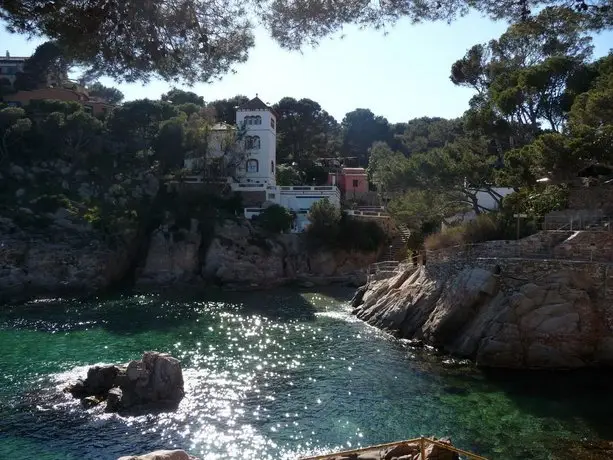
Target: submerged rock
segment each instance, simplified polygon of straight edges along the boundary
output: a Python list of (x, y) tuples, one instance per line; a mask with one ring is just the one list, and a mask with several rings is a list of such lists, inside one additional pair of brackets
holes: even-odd
[(199, 460), (195, 457), (191, 456), (182, 450), (160, 450), (149, 453), (141, 455), (133, 456), (124, 456), (119, 458), (118, 460)]
[(433, 267), (422, 266), (417, 269), (407, 271), (389, 279), (372, 283), (355, 297), (354, 314), (371, 324), (383, 329), (392, 331), (407, 339), (418, 339), (457, 356), (474, 359), (479, 365), (488, 367), (562, 369), (610, 365), (613, 361), (613, 333), (606, 318), (610, 317), (609, 305), (596, 295), (595, 281), (584, 273), (568, 269), (545, 273), (540, 280), (531, 279), (523, 281), (513, 277), (513, 284), (502, 285), (501, 275), (483, 268), (467, 268), (456, 271), (440, 270)]
[(91, 407), (95, 400), (101, 401), (106, 399), (106, 412), (118, 412), (135, 410), (142, 411), (175, 409), (184, 396), (184, 382), (180, 362), (176, 359), (167, 354), (156, 352), (145, 352), (142, 359), (131, 361), (126, 367), (110, 366), (96, 366), (89, 369), (86, 380), (80, 380), (66, 389), (75, 397), (83, 400), (83, 404), (87, 407)]

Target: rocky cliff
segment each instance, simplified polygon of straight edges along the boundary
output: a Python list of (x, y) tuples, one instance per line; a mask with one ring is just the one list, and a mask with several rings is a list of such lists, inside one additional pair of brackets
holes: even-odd
[(498, 267), (493, 270), (476, 267), (470, 267), (453, 270), (448, 266), (417, 266), (388, 279), (374, 282), (362, 288), (354, 299), (354, 314), (373, 325), (409, 339), (419, 339), (454, 355), (474, 359), (479, 366), (490, 367), (547, 369), (563, 369), (593, 366), (608, 366), (613, 364), (613, 337), (609, 304), (602, 299), (602, 290), (595, 278), (582, 271), (565, 269), (541, 273), (541, 277), (507, 280), (507, 269)]
[(103, 233), (85, 225), (72, 227), (60, 226), (52, 223), (42, 231), (25, 230), (7, 218), (0, 218), (0, 302), (25, 300), (32, 297), (45, 295), (88, 294), (104, 289), (121, 280), (128, 270), (135, 252), (134, 246), (135, 232), (128, 230), (121, 238), (117, 237), (111, 240)]
[(189, 228), (178, 229), (172, 221), (160, 226), (152, 235), (146, 260), (138, 275), (137, 285), (168, 285), (176, 282), (197, 283), (211, 282), (232, 287), (270, 287), (295, 281), (306, 283), (324, 283), (334, 281), (342, 281), (356, 285), (362, 284), (365, 279), (364, 269), (376, 260), (377, 252), (352, 252), (310, 248), (303, 235), (293, 234), (272, 235), (262, 231), (243, 219), (221, 219), (214, 226), (212, 234), (204, 230), (198, 220), (192, 219)]

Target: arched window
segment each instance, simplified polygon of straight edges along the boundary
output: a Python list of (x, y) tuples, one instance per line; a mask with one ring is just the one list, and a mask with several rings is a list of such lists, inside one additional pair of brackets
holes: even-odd
[(247, 172), (250, 173), (257, 173), (259, 170), (259, 166), (258, 161), (254, 159), (251, 159), (247, 161)]
[(275, 168), (274, 163), (275, 162), (271, 161), (271, 173), (274, 173), (275, 172)]
[(256, 149), (260, 149), (260, 137), (258, 136), (246, 136), (245, 139), (245, 149), (249, 150)]
[(254, 118), (254, 123), (252, 123), (256, 125), (260, 125), (262, 124), (262, 120), (261, 116), (254, 116), (256, 117), (252, 117)]

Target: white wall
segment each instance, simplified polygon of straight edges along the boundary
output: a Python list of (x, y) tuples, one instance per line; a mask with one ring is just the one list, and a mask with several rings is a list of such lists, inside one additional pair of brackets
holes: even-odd
[[(488, 193), (485, 191), (477, 191), (477, 201), (479, 205), (487, 210), (492, 211), (498, 209), (499, 206), (497, 201)], [(497, 193), (503, 197), (508, 195), (514, 192), (513, 188), (499, 187), (493, 187), (492, 190)]]
[[(248, 183), (252, 182), (257, 183), (265, 183), (269, 185), (275, 185), (276, 151), (276, 120), (272, 112), (265, 110), (238, 110), (236, 116), (236, 122), (238, 126), (243, 126), (246, 117), (260, 116), (263, 122), (259, 125), (253, 124), (245, 124), (246, 132), (245, 136), (258, 136), (260, 139), (260, 149), (247, 150), (248, 156), (247, 162), (252, 159), (258, 161), (258, 172), (249, 172), (246, 166), (241, 170), (241, 182)], [(274, 120), (275, 128), (271, 127), (271, 120)]]
[(307, 210), (316, 202), (326, 198), (336, 207), (340, 209), (340, 193), (337, 187), (330, 186), (312, 187), (277, 187), (277, 194), (275, 202), (282, 206), (294, 211)]

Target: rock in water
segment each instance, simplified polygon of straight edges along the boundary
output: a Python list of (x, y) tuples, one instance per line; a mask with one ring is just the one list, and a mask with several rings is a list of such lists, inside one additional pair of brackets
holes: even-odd
[(106, 412), (116, 412), (122, 409), (122, 398), (123, 394), (121, 388), (113, 388), (108, 392), (107, 399)]
[(96, 397), (96, 400), (107, 400), (106, 412), (130, 411), (134, 409), (145, 410), (175, 409), (184, 396), (184, 384), (180, 362), (175, 358), (167, 354), (156, 352), (146, 352), (141, 360), (131, 361), (126, 367), (110, 366), (96, 366), (89, 369), (86, 379), (78, 381), (67, 389), (74, 397), (82, 399), (85, 407), (91, 407), (93, 402), (90, 397)]
[(79, 380), (73, 385), (68, 387), (67, 391), (71, 393), (74, 397), (83, 398), (90, 396), (101, 396), (106, 395), (111, 388), (115, 385), (116, 378), (119, 373), (119, 368), (115, 366), (96, 366), (89, 369), (88, 371), (86, 380)]
[(182, 450), (159, 450), (150, 453), (137, 456), (124, 456), (119, 458), (118, 460), (199, 460), (195, 457), (191, 456)]
[(178, 405), (184, 395), (184, 383), (180, 363), (177, 359), (167, 354), (155, 352), (146, 352), (143, 356), (142, 360), (129, 362), (125, 377), (120, 379), (120, 387), (123, 393), (121, 398), (122, 406), (128, 407), (139, 405), (157, 404), (163, 406), (169, 406)]

